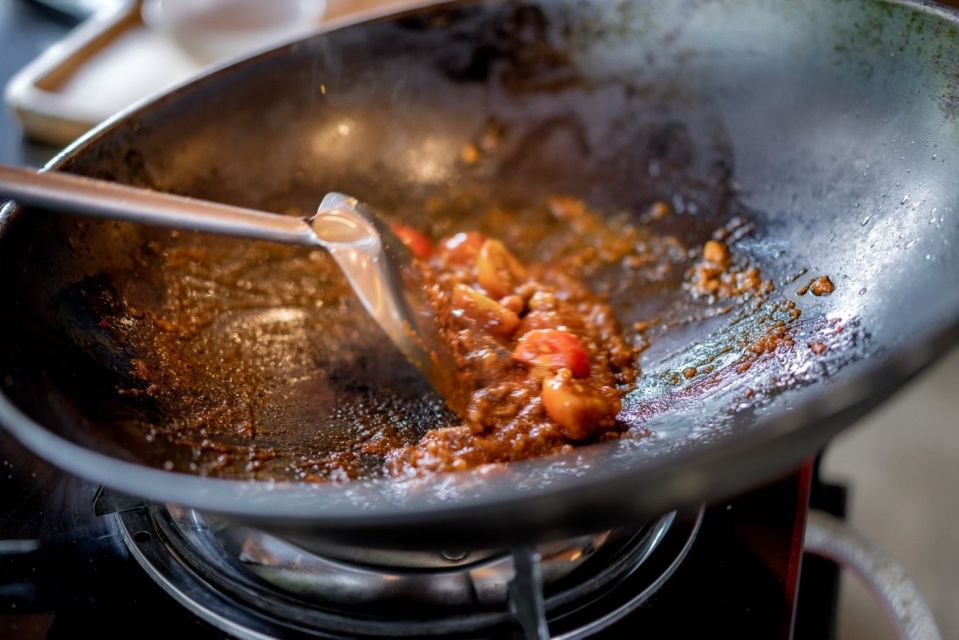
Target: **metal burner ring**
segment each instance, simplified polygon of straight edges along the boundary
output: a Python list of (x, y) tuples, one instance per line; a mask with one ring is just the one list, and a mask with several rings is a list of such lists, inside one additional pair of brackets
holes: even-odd
[[(203, 620), (236, 637), (261, 640), (266, 638), (395, 637), (416, 637), (469, 633), (496, 633), (516, 624), (514, 616), (502, 605), (491, 611), (489, 601), (464, 612), (462, 607), (451, 607), (447, 614), (428, 619), (357, 612), (332, 602), (311, 600), (263, 580), (241, 562), (227, 555), (198, 514), (180, 509), (146, 505), (116, 514), (122, 536), (135, 559), (166, 592)], [(695, 538), (702, 516), (702, 509), (695, 513), (667, 515), (647, 525), (633, 535), (624, 536), (614, 546), (546, 589), (545, 614), (555, 638), (583, 638), (609, 626), (641, 605), (676, 570)], [(455, 567), (453, 571), (467, 571), (469, 567)]]

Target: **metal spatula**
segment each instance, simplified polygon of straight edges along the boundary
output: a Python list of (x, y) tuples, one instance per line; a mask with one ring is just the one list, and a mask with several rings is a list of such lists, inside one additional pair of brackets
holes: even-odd
[(325, 248), (336, 261), (364, 306), (404, 355), (443, 397), (452, 410), (462, 415), (465, 399), (450, 374), (454, 362), (446, 344), (438, 338), (433, 308), (425, 296), (421, 273), (412, 263), (412, 255), (396, 237), (388, 225), (357, 199), (340, 193), (327, 193), (313, 216), (306, 218), (291, 217), (169, 194), (54, 171), (38, 172), (29, 169), (0, 165), (0, 195), (24, 204), (80, 215), (257, 240)]

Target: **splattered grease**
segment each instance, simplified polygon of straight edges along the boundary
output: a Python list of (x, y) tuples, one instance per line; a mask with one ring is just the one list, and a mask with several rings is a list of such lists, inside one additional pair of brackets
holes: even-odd
[[(139, 426), (143, 454), (164, 467), (207, 475), (319, 482), (461, 470), (567, 451), (579, 445), (634, 435), (618, 418), (623, 398), (640, 379), (639, 355), (672, 321), (657, 315), (656, 299), (664, 292), (684, 297), (689, 308), (729, 310), (743, 300), (763, 300), (774, 288), (757, 267), (732, 252), (742, 220), (715, 231), (709, 240), (688, 246), (674, 234), (654, 232), (657, 223), (675, 216), (667, 203), (656, 202), (641, 213), (599, 213), (573, 197), (551, 197), (529, 207), (458, 210), (440, 204), (417, 224), (411, 216), (393, 227), (423, 269), (444, 336), (456, 354), (456, 378), (472, 395), (465, 417), (453, 416), (365, 316), (331, 259), (323, 252), (212, 240), (180, 241), (155, 249), (163, 267), (172, 274), (163, 304), (153, 309), (127, 309), (130, 322), (150, 325), (149, 342), (132, 345), (144, 355), (135, 359), (130, 374), (134, 383), (120, 392), (152, 398), (167, 419)], [(792, 339), (780, 324), (745, 349), (740, 369)], [(701, 366), (677, 371), (677, 383), (712, 370)]]

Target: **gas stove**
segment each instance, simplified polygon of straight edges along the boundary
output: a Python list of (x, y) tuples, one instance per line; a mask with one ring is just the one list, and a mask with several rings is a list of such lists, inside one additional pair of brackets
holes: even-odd
[(0, 638), (128, 637), (131, 629), (145, 630), (148, 636), (207, 638), (373, 638), (377, 637), (616, 638), (646, 633), (687, 637), (730, 632), (741, 638), (830, 637), (835, 608), (836, 573), (815, 561), (804, 560), (801, 603), (797, 604), (803, 531), (812, 484), (814, 501), (825, 493), (809, 467), (725, 503), (666, 514), (642, 525), (514, 549), (449, 549), (421, 552), (346, 547), (308, 538), (294, 540), (171, 505), (150, 504), (106, 491), (56, 471), (0, 434)]
[[(289, 540), (169, 505), (144, 504), (66, 475), (32, 456), (0, 430), (0, 638), (19, 640), (98, 637), (240, 638), (424, 637), (573, 638), (696, 637), (728, 634), (740, 638), (832, 638), (837, 586), (837, 571), (820, 559), (800, 557), (808, 504), (842, 513), (843, 490), (819, 484), (809, 467), (724, 503), (668, 514), (634, 527), (517, 549), (439, 549), (427, 554), (328, 546), (311, 539)], [(0, 26), (6, 45), (0, 72), (6, 78), (69, 28), (15, 2)], [(55, 150), (23, 144), (8, 114), (0, 112), (0, 160), (41, 164)]]

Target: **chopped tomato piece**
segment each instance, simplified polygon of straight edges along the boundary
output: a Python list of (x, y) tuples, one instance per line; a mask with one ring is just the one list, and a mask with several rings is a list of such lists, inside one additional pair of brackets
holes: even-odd
[(480, 285), (494, 298), (501, 298), (514, 292), (515, 288), (527, 277), (526, 271), (522, 264), (512, 255), (502, 242), (492, 239), (488, 239), (482, 244), (477, 261), (477, 276)]
[(552, 370), (569, 369), (573, 376), (579, 378), (588, 376), (590, 372), (590, 365), (587, 352), (583, 344), (576, 336), (564, 331), (553, 329), (536, 329), (528, 332), (519, 338), (517, 345), (513, 352), (513, 359), (528, 365), (546, 367)]
[(587, 439), (603, 428), (611, 427), (620, 408), (619, 401), (605, 396), (601, 391), (586, 381), (573, 379), (569, 369), (562, 369), (554, 376), (544, 381), (542, 389), (542, 402), (548, 416), (563, 428), (565, 436), (571, 440), (578, 441)]
[(475, 260), (479, 254), (481, 248), (486, 241), (486, 236), (480, 232), (471, 231), (458, 233), (444, 240), (440, 245), (439, 250), (444, 253), (449, 261), (456, 264), (463, 264)]
[(410, 251), (417, 259), (425, 259), (429, 257), (432, 252), (432, 243), (425, 235), (406, 225), (400, 224), (394, 224), (390, 226), (397, 237)]
[(521, 321), (517, 314), (492, 299), (473, 289), (463, 284), (457, 284), (454, 288), (452, 293), (453, 313), (465, 316), (495, 335), (507, 337), (513, 333)]

